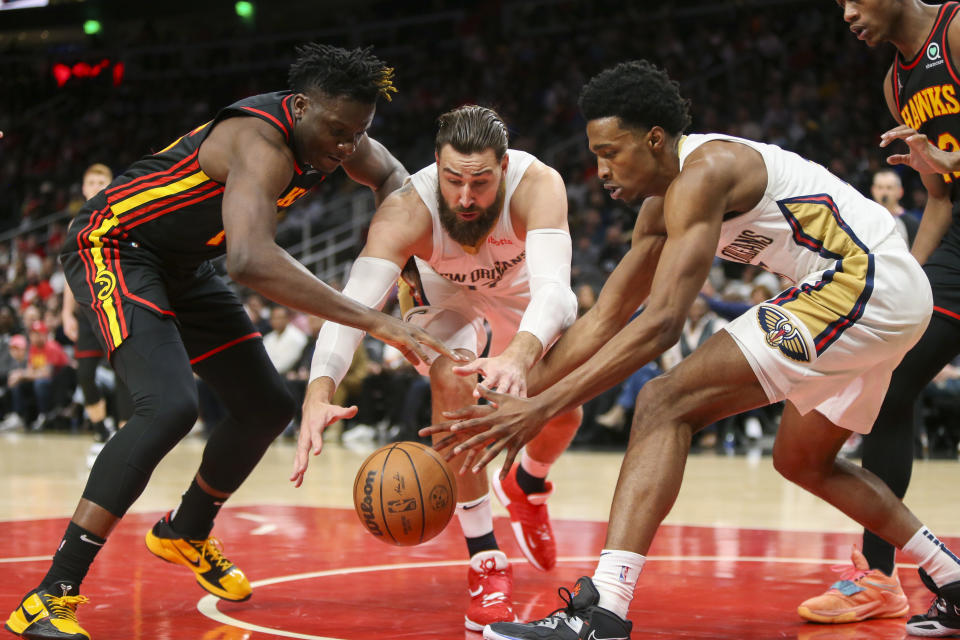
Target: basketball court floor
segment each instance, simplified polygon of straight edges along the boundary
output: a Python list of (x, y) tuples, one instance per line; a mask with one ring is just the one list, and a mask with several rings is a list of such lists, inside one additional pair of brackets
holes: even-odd
[[(462, 626), (467, 600), (465, 545), (456, 520), (436, 539), (416, 547), (391, 547), (365, 531), (352, 509), (353, 476), (368, 453), (330, 445), (312, 463), (304, 486), (296, 490), (288, 481), (294, 444), (278, 441), (249, 480), (224, 508), (213, 533), (254, 584), (253, 598), (243, 603), (223, 603), (202, 591), (186, 569), (156, 560), (145, 548), (142, 537), (163, 512), (175, 506), (198, 464), (204, 441), (190, 436), (161, 463), (148, 487), (97, 558), (82, 590), (92, 601), (79, 609), (79, 619), (95, 640), (234, 640), (292, 638), (312, 640), (420, 639), (481, 638)], [(778, 477), (768, 457), (703, 454), (690, 457), (682, 493), (655, 541), (630, 612), (634, 623), (633, 638), (709, 638), (714, 639), (881, 640), (905, 638), (904, 619), (837, 626), (806, 624), (794, 612), (801, 599), (818, 593), (837, 578), (830, 565), (849, 562), (850, 545), (859, 541), (859, 528), (835, 510)], [(10, 433), (0, 436), (0, 608), (4, 617), (42, 576), (85, 482), (88, 437)], [(620, 463), (620, 453), (567, 452), (550, 475), (558, 488), (550, 504), (560, 559), (555, 570), (542, 574), (526, 564), (514, 543), (504, 511), (495, 502), (495, 529), (502, 548), (514, 561), (514, 602), (520, 619), (540, 618), (562, 605), (555, 591), (592, 572), (604, 538), (605, 522)], [(931, 529), (960, 547), (960, 513), (951, 496), (960, 479), (960, 465), (954, 460), (917, 462), (907, 502)], [(931, 598), (911, 565), (900, 564), (900, 573), (914, 613), (926, 610)]]

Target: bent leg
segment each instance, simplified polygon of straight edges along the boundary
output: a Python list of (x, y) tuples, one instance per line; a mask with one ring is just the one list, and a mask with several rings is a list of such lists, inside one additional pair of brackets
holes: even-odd
[(842, 458), (837, 458), (837, 453), (850, 432), (834, 424), (816, 410), (801, 416), (793, 404), (787, 401), (772, 454), (774, 467), (786, 478), (828, 502), (883, 539), (899, 548), (906, 544), (921, 526), (920, 522), (876, 475)]
[(254, 469), (271, 443), (280, 435), (295, 413), (294, 401), (285, 382), (271, 363), (259, 337), (233, 345), (195, 365), (196, 373), (214, 389), (227, 410), (227, 416), (213, 428), (205, 447), (198, 477), (222, 497), (235, 491)]
[[(431, 366), (429, 371), (431, 392), (432, 422), (437, 424), (443, 421), (443, 412), (474, 404), (473, 391), (477, 383), (477, 375), (462, 377), (453, 373), (452, 369), (456, 364), (447, 357), (439, 357)], [(457, 476), (458, 494), (458, 502), (469, 502), (480, 498), (488, 493), (489, 489), (486, 473), (468, 473)], [(465, 452), (449, 460), (450, 468), (457, 472), (460, 468), (466, 456)], [(466, 349), (456, 349), (455, 352), (472, 359), (476, 355)], [(435, 445), (443, 436), (435, 435), (433, 440)]]
[(767, 404), (769, 400), (734, 339), (725, 331), (719, 331), (672, 370), (646, 383), (638, 395), (630, 437), (613, 500), (605, 547), (645, 555), (657, 529), (672, 507), (679, 492), (692, 434), (724, 417)]
[(189, 431), (196, 419), (197, 407), (196, 389), (188, 358), (173, 320), (159, 318), (148, 312), (138, 310), (134, 321), (140, 323), (137, 332), (124, 341), (111, 358), (113, 366), (130, 390), (134, 403), (134, 412), (126, 427), (107, 442), (93, 466), (74, 520), (78, 525), (104, 537), (140, 494), (157, 464)]
[[(876, 474), (901, 500), (905, 495), (909, 484), (913, 463), (916, 403), (920, 393), (939, 371), (960, 352), (960, 324), (934, 314), (920, 341), (907, 353), (894, 372), (880, 412), (871, 432), (863, 440), (862, 467)], [(863, 552), (870, 566), (890, 575), (894, 570), (895, 548), (868, 529), (864, 531)]]

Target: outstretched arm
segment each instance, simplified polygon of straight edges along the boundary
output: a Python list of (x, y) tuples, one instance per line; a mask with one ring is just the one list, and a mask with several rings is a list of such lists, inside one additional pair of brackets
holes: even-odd
[[(732, 162), (725, 167), (718, 161), (690, 162), (668, 189), (663, 204), (667, 235), (655, 270), (645, 311), (618, 332), (582, 364), (545, 391), (529, 399), (522, 399), (487, 391), (482, 394), (497, 406), (496, 410), (482, 417), (469, 419), (452, 425), (434, 425), (420, 434), (447, 431), (463, 432), (471, 437), (453, 448), (449, 456), (470, 449), (463, 468), (473, 463), (481, 449), (490, 443), (472, 469), (477, 472), (505, 448), (507, 452), (506, 466), (511, 463), (521, 448), (534, 437), (549, 419), (594, 397), (654, 358), (676, 341), (690, 306), (700, 290), (709, 272), (718, 241), (723, 212), (737, 209), (731, 202), (732, 186), (740, 179)], [(731, 154), (720, 154), (720, 160)]]
[[(408, 185), (391, 195), (374, 215), (366, 245), (355, 262), (343, 291), (344, 296), (379, 310), (397, 280), (402, 266), (410, 256), (430, 247), (430, 217), (414, 189)], [(362, 330), (328, 321), (321, 328), (314, 351), (309, 382), (304, 399), (300, 433), (291, 479), (299, 487), (307, 470), (310, 454), (318, 455), (323, 447), (322, 435), (326, 427), (337, 420), (356, 416), (357, 407), (342, 407), (332, 404), (333, 395), (349, 368), (355, 352), (364, 335)]]
[[(570, 286), (572, 246), (567, 221), (567, 202), (565, 186), (557, 171), (536, 160), (526, 170), (510, 201), (510, 213), (514, 229), (525, 241), (525, 260), (530, 280), (530, 298), (516, 334), (502, 352), (494, 357), (477, 359), (469, 364), (454, 368), (454, 372), (464, 376), (481, 373), (487, 387), (522, 397), (527, 396), (527, 374), (544, 351), (576, 318), (577, 300)], [(479, 398), (479, 390), (475, 390), (474, 396)]]
[(531, 395), (539, 393), (583, 363), (624, 326), (650, 292), (650, 286), (666, 238), (663, 223), (663, 197), (650, 197), (644, 201), (633, 230), (631, 247), (605, 283), (594, 306), (568, 329), (528, 375), (528, 388)]

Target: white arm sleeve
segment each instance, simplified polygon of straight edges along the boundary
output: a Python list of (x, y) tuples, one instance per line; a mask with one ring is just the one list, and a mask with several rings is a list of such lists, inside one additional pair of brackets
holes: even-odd
[(577, 299), (570, 286), (572, 249), (570, 233), (561, 229), (534, 229), (526, 233), (526, 261), (530, 276), (531, 299), (524, 313), (518, 331), (526, 331), (537, 337), (545, 349), (568, 327), (576, 320), (577, 308)]
[[(365, 333), (361, 330), (328, 321), (321, 326), (311, 364), (310, 382), (319, 377), (330, 377), (338, 387), (349, 369), (355, 352)], [(380, 309), (385, 302), (387, 296), (396, 282), (401, 270), (399, 266), (388, 260), (370, 257), (359, 257), (352, 266), (350, 275), (342, 293), (353, 300), (370, 307)]]

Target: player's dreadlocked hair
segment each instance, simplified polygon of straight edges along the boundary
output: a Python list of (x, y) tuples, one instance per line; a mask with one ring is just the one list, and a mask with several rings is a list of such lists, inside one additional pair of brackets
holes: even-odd
[(465, 105), (442, 114), (437, 120), (438, 130), (435, 141), (435, 149), (438, 155), (443, 146), (450, 144), (457, 152), (465, 154), (478, 153), (492, 148), (498, 161), (502, 159), (507, 150), (508, 142), (507, 128), (502, 119), (493, 109), (475, 105)]
[(344, 96), (365, 103), (374, 104), (380, 96), (389, 101), (392, 93), (397, 91), (393, 84), (394, 69), (373, 55), (370, 47), (348, 50), (324, 44), (310, 43), (296, 48), (298, 57), (289, 69), (288, 81), (291, 91), (303, 93), (312, 89), (319, 90), (331, 97)]
[(606, 117), (617, 117), (627, 126), (648, 129), (658, 125), (672, 135), (680, 135), (690, 124), (689, 101), (680, 96), (678, 84), (670, 79), (667, 73), (645, 60), (622, 62), (594, 76), (582, 89), (578, 103), (582, 114), (588, 121)]

